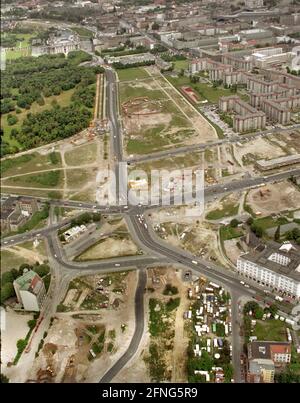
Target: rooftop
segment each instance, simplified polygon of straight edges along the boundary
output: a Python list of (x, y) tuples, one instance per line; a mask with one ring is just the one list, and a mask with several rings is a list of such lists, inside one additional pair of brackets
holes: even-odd
[(288, 342), (265, 341), (264, 341), (254, 341), (248, 344), (248, 357), (251, 361), (252, 359), (267, 360), (271, 360), (273, 354), (277, 353), (282, 354), (291, 354), (291, 344)]
[(292, 249), (288, 251), (283, 250), (278, 247), (268, 245), (261, 251), (256, 251), (250, 252), (240, 256), (240, 259), (246, 260), (254, 263), (265, 268), (275, 272), (280, 275), (288, 277), (300, 283), (300, 254), (298, 250)]

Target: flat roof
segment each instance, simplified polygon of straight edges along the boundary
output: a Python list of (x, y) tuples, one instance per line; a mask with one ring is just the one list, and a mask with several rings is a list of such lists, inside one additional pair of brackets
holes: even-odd
[[(250, 252), (240, 256), (240, 259), (246, 260), (256, 264), (269, 270), (278, 273), (278, 274), (292, 279), (300, 283), (300, 254), (298, 250), (290, 250), (288, 253), (278, 248), (267, 246), (260, 252), (256, 251)], [(289, 259), (289, 263), (285, 265), (280, 264), (273, 260), (269, 260), (269, 258), (274, 253), (278, 254)]]

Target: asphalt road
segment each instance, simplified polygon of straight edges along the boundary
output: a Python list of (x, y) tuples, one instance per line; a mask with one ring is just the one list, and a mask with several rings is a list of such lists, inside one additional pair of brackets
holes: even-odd
[(129, 346), (125, 353), (121, 357), (105, 374), (100, 381), (100, 383), (109, 383), (129, 361), (133, 357), (137, 350), (139, 346), (144, 330), (144, 295), (147, 279), (147, 275), (145, 270), (141, 269), (140, 268), (139, 272), (138, 282), (135, 295), (135, 331)]
[[(148, 208), (153, 210), (154, 206), (138, 206), (134, 205), (124, 206), (100, 206), (96, 204), (61, 200), (54, 200), (50, 204), (68, 207), (91, 210), (112, 214), (121, 212), (125, 215), (131, 234), (151, 256), (143, 255), (131, 257), (125, 257), (93, 262), (68, 262), (65, 257), (56, 234), (56, 230), (67, 223), (54, 224), (43, 229), (26, 233), (3, 239), (0, 246), (10, 246), (38, 236), (46, 237), (50, 255), (60, 269), (66, 273), (72, 270), (79, 274), (94, 270), (107, 272), (112, 271), (122, 271), (129, 268), (144, 267), (169, 262), (181, 265), (223, 286), (236, 296), (243, 295), (251, 298), (260, 290), (253, 287), (247, 289), (240, 284), (240, 280), (236, 274), (214, 264), (194, 256), (187, 252), (169, 245), (158, 239), (149, 226), (139, 222), (137, 215), (144, 213)], [(119, 183), (122, 184), (118, 188), (118, 197), (126, 197), (127, 180), (123, 170), (119, 170), (119, 164), (122, 160), (122, 137), (117, 105), (117, 89), (115, 73), (110, 69), (106, 69), (107, 84), (107, 115), (110, 121), (111, 133), (111, 141), (114, 158), (116, 175)], [(144, 315), (143, 298), (146, 281), (146, 271), (139, 271), (139, 280), (135, 300), (135, 311), (136, 329), (128, 349), (124, 354), (105, 375), (100, 382), (109, 382), (124, 366), (137, 350), (144, 328)], [(205, 189), (205, 196), (218, 195), (229, 192), (238, 191), (265, 183), (278, 181), (293, 175), (300, 174), (300, 169), (293, 170), (284, 172), (266, 177), (245, 178), (241, 180), (232, 182), (226, 185), (218, 185), (210, 186)]]
[(262, 137), (268, 136), (272, 134), (280, 133), (291, 130), (300, 128), (300, 124), (296, 124), (291, 127), (287, 128), (280, 128), (276, 127), (269, 130), (258, 132), (259, 133), (246, 134), (241, 137), (240, 135), (235, 135), (235, 136), (217, 140), (212, 142), (192, 145), (190, 146), (180, 147), (168, 150), (165, 150), (145, 155), (137, 156), (131, 158), (127, 158), (127, 162), (131, 164), (151, 161), (164, 158), (165, 157), (173, 157), (177, 155), (184, 154), (189, 152), (202, 151), (218, 145), (240, 143), (253, 140), (257, 138)]

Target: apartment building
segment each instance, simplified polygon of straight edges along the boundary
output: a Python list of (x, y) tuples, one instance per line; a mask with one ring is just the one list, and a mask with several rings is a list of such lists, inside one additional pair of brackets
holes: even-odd
[(264, 112), (257, 110), (247, 103), (241, 100), (239, 96), (233, 95), (234, 96), (222, 97), (219, 100), (219, 110), (222, 112), (234, 112), (233, 119), (233, 126), (234, 130), (238, 132), (242, 132), (259, 129), (264, 129), (266, 124), (266, 116)]
[(275, 367), (280, 367), (290, 363), (291, 359), (291, 342), (263, 341), (253, 341), (247, 345), (248, 352), (248, 356), (249, 362), (254, 359), (268, 359), (274, 362)]
[(300, 298), (300, 252), (292, 248), (291, 247), (288, 251), (283, 244), (280, 248), (262, 245), (255, 250), (242, 255), (237, 260), (237, 265), (236, 269), (239, 274), (256, 282), (272, 290), (277, 291), (298, 299)]
[(40, 311), (42, 305), (46, 295), (46, 290), (43, 281), (38, 274), (31, 270), (27, 271), (25, 268), (23, 275), (17, 278), (13, 283), (14, 288), (17, 296), (18, 302), (22, 304), (24, 310), (29, 311)]

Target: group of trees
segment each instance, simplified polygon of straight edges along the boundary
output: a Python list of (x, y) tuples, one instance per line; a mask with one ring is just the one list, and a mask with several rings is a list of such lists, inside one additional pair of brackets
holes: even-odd
[(296, 228), (293, 229), (289, 231), (285, 234), (286, 238), (289, 240), (295, 241), (299, 246), (300, 244), (300, 229), (296, 227)]
[(155, 61), (153, 60), (147, 60), (149, 61), (144, 61), (128, 64), (125, 65), (125, 64), (118, 62), (113, 63), (113, 67), (116, 69), (125, 69), (130, 68), (143, 66), (147, 66), (155, 64)]
[[(91, 110), (94, 106), (96, 74), (103, 72), (103, 67), (94, 67), (82, 66), (81, 63), (91, 60), (92, 56), (82, 51), (69, 52), (66, 58), (64, 54), (52, 55), (44, 55), (36, 58), (28, 57), (18, 59), (12, 64), (8, 64), (1, 82), (1, 113), (6, 115), (8, 126), (12, 126), (10, 130), (10, 136), (18, 141), (24, 149), (28, 149), (71, 136), (75, 134), (88, 126), (92, 116)], [(74, 89), (70, 105), (65, 107), (60, 107), (54, 98), (49, 109), (33, 114), (29, 112), (18, 128), (14, 126), (18, 121), (18, 114), (25, 109), (30, 110), (32, 103), (37, 102), (40, 106), (45, 104), (44, 98), (53, 95), (57, 96), (70, 89)], [(1, 156), (18, 151), (18, 147), (10, 145), (6, 140), (1, 142)], [(1, 129), (1, 137), (5, 133)]]
[(90, 222), (99, 222), (101, 219), (101, 214), (99, 213), (89, 213), (87, 212), (82, 214), (78, 217), (74, 218), (71, 222), (71, 226), (86, 224)]
[(92, 56), (82, 52), (70, 52), (67, 59), (63, 54), (55, 55), (44, 55), (37, 58), (31, 57), (20, 58), (12, 64), (8, 64), (3, 76), (1, 88), (1, 113), (4, 114), (13, 111), (17, 108), (29, 109), (32, 103), (36, 101), (42, 106), (44, 103), (44, 97), (48, 97), (52, 95), (58, 95), (62, 92), (73, 88), (80, 83), (87, 85), (92, 84), (95, 80), (95, 72), (89, 68), (78, 66), (84, 61), (89, 61)]
[(16, 131), (13, 137), (17, 139), (19, 143), (23, 145), (26, 150), (35, 147), (72, 136), (86, 127), (87, 127), (92, 116), (92, 113), (87, 109), (82, 107), (77, 104), (71, 104), (70, 106), (64, 107), (57, 105), (51, 109), (35, 114), (28, 113), (27, 118), (24, 120), (20, 131)]

